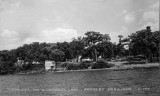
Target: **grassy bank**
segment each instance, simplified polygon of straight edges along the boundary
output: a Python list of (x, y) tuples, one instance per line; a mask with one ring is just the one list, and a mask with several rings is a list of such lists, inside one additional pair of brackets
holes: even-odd
[[(150, 69), (160, 69), (160, 65), (159, 63), (155, 63), (139, 64), (127, 64), (126, 66), (125, 61), (121, 62), (120, 61), (104, 63), (107, 65), (108, 66), (104, 65), (103, 65), (102, 60), (101, 63), (98, 65), (99, 68), (92, 67), (94, 68), (89, 67), (92, 65), (93, 67), (93, 65), (96, 66), (93, 64), (98, 64), (98, 63), (95, 63), (87, 62), (87, 64), (83, 62), (84, 63), (74, 63), (76, 64), (75, 66), (73, 61), (71, 64), (71, 62), (66, 64), (65, 62), (65, 67), (68, 66), (70, 66), (70, 70), (61, 70), (61, 68), (57, 68), (57, 69), (55, 72), (54, 70), (50, 71), (45, 71), (44, 69), (38, 70), (29, 70), (25, 71), (15, 72), (15, 74), (38, 74), (36, 73), (40, 74), (44, 73), (57, 72), (72, 72), (87, 71), (91, 71), (106, 70), (111, 70), (115, 71), (126, 70), (135, 70)], [(102, 63), (102, 65), (104, 66), (103, 67), (99, 67)], [(64, 62), (62, 65), (64, 66)], [(79, 66), (81, 67), (78, 67)]]

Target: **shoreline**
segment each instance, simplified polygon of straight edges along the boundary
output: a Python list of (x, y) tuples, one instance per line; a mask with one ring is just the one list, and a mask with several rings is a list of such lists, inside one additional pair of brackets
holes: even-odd
[(68, 70), (60, 71), (62, 70), (58, 71), (50, 71), (36, 72), (21, 73), (14, 73), (17, 74), (21, 74), (19, 75), (23, 74), (25, 75), (26, 74), (38, 74), (53, 73), (59, 73), (74, 72), (81, 72), (90, 71), (94, 71), (109, 70), (115, 71), (128, 70), (132, 70), (147, 69), (154, 69), (152, 68), (156, 69), (160, 69), (160, 64), (158, 63), (148, 63), (146, 64), (137, 64), (125, 65), (121, 64), (123, 65), (119, 64), (121, 65), (116, 65), (113, 67), (108, 68), (94, 69), (88, 69), (74, 70)]
[(136, 64), (128, 65), (116, 66), (108, 68), (96, 69), (88, 69), (76, 70), (62, 71), (55, 71), (58, 72), (70, 72), (83, 71), (93, 71), (106, 70), (114, 70), (112, 71), (119, 70), (129, 70), (140, 69), (144, 69), (155, 68), (160, 69), (160, 67), (159, 63), (151, 63), (153, 64), (147, 63), (149, 64)]

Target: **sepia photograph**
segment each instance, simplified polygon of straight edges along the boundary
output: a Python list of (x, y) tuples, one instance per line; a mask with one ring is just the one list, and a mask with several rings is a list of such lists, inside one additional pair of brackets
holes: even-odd
[(0, 0), (0, 96), (160, 96), (160, 25), (159, 21), (160, 9), (160, 0)]

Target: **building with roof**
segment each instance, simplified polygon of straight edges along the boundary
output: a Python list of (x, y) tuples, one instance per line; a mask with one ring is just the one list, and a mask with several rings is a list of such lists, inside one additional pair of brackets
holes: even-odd
[(56, 66), (56, 65), (55, 61), (51, 61), (47, 60), (45, 62), (45, 70), (48, 70), (46, 71), (51, 70), (55, 70)]

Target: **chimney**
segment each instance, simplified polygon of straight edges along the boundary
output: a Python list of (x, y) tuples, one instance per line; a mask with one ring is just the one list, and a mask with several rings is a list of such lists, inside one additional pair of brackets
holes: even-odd
[(147, 31), (151, 31), (151, 28), (152, 27), (148, 26), (146, 27)]

